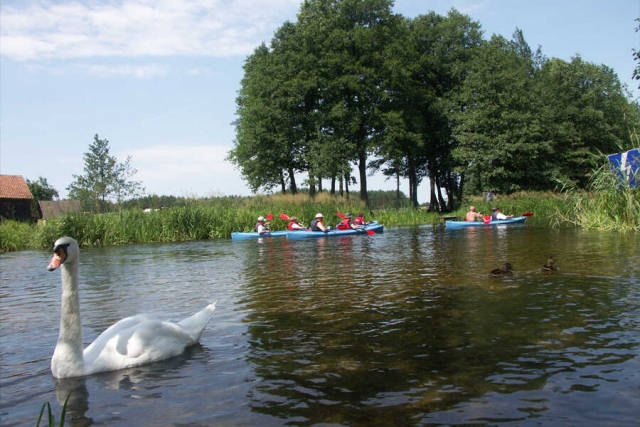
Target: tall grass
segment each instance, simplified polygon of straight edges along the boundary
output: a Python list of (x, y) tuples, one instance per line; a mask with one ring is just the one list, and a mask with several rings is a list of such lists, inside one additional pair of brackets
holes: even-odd
[(27, 223), (19, 222), (11, 220), (6, 220), (0, 224), (0, 253), (27, 249), (33, 247), (34, 226)]
[(612, 170), (608, 162), (593, 173), (590, 184), (590, 191), (566, 191), (565, 196), (565, 208), (556, 212), (558, 221), (574, 225), (584, 229), (592, 229), (623, 232), (634, 231), (640, 231), (640, 188), (632, 189), (621, 180), (619, 174)]
[(476, 206), (476, 211), (480, 211), (484, 214), (490, 214), (493, 207), (499, 207), (501, 212), (507, 215), (519, 216), (527, 212), (533, 213), (535, 217), (553, 223), (556, 212), (564, 210), (565, 201), (562, 194), (551, 192), (528, 192), (524, 191), (508, 195), (495, 195), (493, 201), (489, 202), (485, 202), (482, 197), (471, 197), (465, 200), (462, 207), (452, 214), (462, 218), (466, 213), (471, 205)]
[(391, 224), (415, 224), (429, 222), (428, 215), (414, 209), (403, 209), (371, 212), (365, 210), (365, 205), (356, 197), (336, 197), (322, 193), (312, 200), (306, 195), (283, 195), (259, 196), (248, 198), (193, 200), (184, 205), (148, 212), (136, 209), (98, 215), (69, 214), (36, 226), (15, 222), (6, 222), (0, 225), (0, 250), (4, 252), (27, 249), (49, 249), (54, 241), (61, 236), (66, 235), (74, 238), (83, 246), (117, 245), (134, 243), (186, 241), (220, 238), (229, 238), (234, 231), (253, 231), (258, 217), (272, 213), (271, 230), (286, 229), (287, 222), (279, 218), (279, 214), (283, 213), (289, 216), (296, 216), (306, 225), (319, 213), (323, 213), (327, 224), (334, 225), (340, 220), (336, 213), (365, 212), (367, 220), (378, 219)]
[[(246, 198), (225, 198), (194, 200), (182, 205), (150, 212), (134, 209), (100, 215), (66, 215), (37, 226), (8, 220), (0, 224), (0, 252), (30, 249), (50, 249), (53, 242), (62, 235), (72, 236), (83, 246), (95, 246), (153, 242), (166, 242), (229, 238), (234, 231), (252, 231), (258, 217), (272, 213), (271, 230), (286, 229), (286, 221), (279, 218), (279, 213), (297, 217), (307, 226), (317, 213), (323, 213), (326, 224), (335, 225), (339, 220), (337, 213), (364, 213), (367, 220), (376, 220), (388, 226), (405, 225), (438, 224), (441, 214), (410, 208), (391, 208), (368, 210), (357, 196), (336, 197), (323, 193), (311, 200), (307, 195), (275, 195)], [(492, 206), (499, 206), (503, 213), (517, 215), (532, 211), (536, 218), (547, 220), (554, 225), (564, 223), (589, 228), (624, 230), (639, 230), (638, 222), (640, 214), (637, 192), (614, 191), (611, 176), (604, 173), (595, 174), (594, 188), (592, 193), (538, 193), (522, 192), (507, 196), (497, 195), (493, 202), (485, 202), (479, 197), (468, 198), (458, 210), (450, 214), (462, 218), (471, 204), (484, 213), (489, 213)]]

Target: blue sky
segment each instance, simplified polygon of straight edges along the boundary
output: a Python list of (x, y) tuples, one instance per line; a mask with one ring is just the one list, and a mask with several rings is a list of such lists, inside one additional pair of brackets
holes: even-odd
[[(110, 142), (111, 153), (123, 162), (129, 154), (138, 173), (133, 179), (141, 181), (149, 194), (195, 197), (250, 194), (238, 171), (224, 159), (234, 140), (235, 100), (243, 73), (242, 66), (247, 56), (263, 41), (269, 42), (275, 30), (287, 20), (296, 21), (300, 0), (100, 0), (86, 1), (2, 0), (0, 12), (0, 173), (20, 175), (33, 181), (42, 176), (65, 197), (73, 176), (83, 174), (83, 155), (96, 134)], [(639, 83), (630, 79), (635, 65), (631, 48), (640, 49), (640, 33), (635, 32), (640, 14), (639, 0), (543, 0), (529, 1), (497, 0), (396, 0), (394, 11), (410, 18), (433, 10), (444, 15), (453, 7), (480, 22), (486, 38), (498, 33), (510, 39), (516, 27), (521, 29), (532, 50), (540, 46), (545, 56), (568, 60), (577, 54), (585, 61), (611, 66), (637, 98), (640, 94)], [(377, 175), (368, 179), (369, 189), (395, 189), (395, 183)], [(424, 182), (419, 189), (419, 201), (428, 202), (429, 188)], [(408, 193), (407, 183), (402, 182), (402, 190)]]

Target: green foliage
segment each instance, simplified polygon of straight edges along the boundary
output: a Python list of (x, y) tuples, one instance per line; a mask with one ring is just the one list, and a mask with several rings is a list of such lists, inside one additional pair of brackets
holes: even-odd
[(50, 185), (49, 184), (46, 179), (47, 178), (40, 177), (35, 181), (30, 181), (28, 178), (26, 181), (28, 187), (35, 200), (51, 201), (59, 198), (59, 194), (57, 190)]
[(391, 17), (391, 2), (386, 0), (340, 1), (318, 0), (302, 3), (298, 23), (285, 23), (276, 33), (269, 49), (263, 44), (247, 59), (242, 86), (237, 102), (236, 142), (228, 158), (239, 167), (252, 190), (280, 188), (285, 191), (288, 185), (293, 194), (297, 192), (295, 173), (309, 173), (307, 182), (312, 196), (320, 189), (321, 179), (331, 179), (345, 183), (351, 180), (351, 162), (358, 165), (362, 199), (366, 199), (366, 159), (377, 134), (375, 127), (377, 108), (383, 95), (380, 72), (385, 58), (385, 46), (391, 40), (387, 31)]
[(46, 178), (40, 177), (35, 181), (25, 180), (33, 197), (31, 205), (31, 215), (33, 220), (35, 221), (39, 218), (38, 207), (38, 201), (51, 201), (59, 198), (59, 194), (57, 190), (47, 183)]
[(455, 212), (458, 217), (463, 218), (471, 205), (475, 206), (477, 211), (487, 214), (491, 212), (492, 207), (497, 206), (505, 214), (510, 215), (519, 216), (526, 212), (530, 212), (534, 214), (530, 221), (539, 221), (546, 222), (550, 224), (556, 224), (557, 222), (555, 215), (559, 210), (565, 209), (565, 199), (561, 193), (549, 192), (533, 192), (522, 191), (509, 194), (500, 193), (494, 194), (494, 201), (485, 201), (482, 197), (476, 196), (469, 196), (464, 199), (463, 204), (460, 209)]
[(10, 220), (6, 220), (0, 223), (0, 253), (23, 250), (31, 248), (33, 245), (32, 238), (34, 234), (34, 225), (29, 223)]
[(558, 223), (562, 222), (585, 229), (626, 232), (631, 231), (640, 231), (640, 188), (631, 189), (621, 181), (617, 172), (612, 170), (609, 164), (605, 161), (603, 165), (592, 174), (589, 191), (577, 191), (567, 189), (566, 195), (565, 208), (557, 211)]
[(394, 191), (369, 191), (369, 209), (374, 210), (385, 209), (389, 208), (396, 209), (413, 207), (411, 201), (402, 191), (398, 192)]
[[(74, 238), (83, 246), (117, 245), (135, 243), (187, 241), (220, 238), (229, 238), (233, 231), (252, 231), (258, 216), (275, 215), (270, 227), (275, 230), (286, 228), (286, 222), (277, 216), (281, 213), (297, 217), (307, 224), (314, 218), (317, 212), (322, 212), (329, 223), (338, 222), (337, 212), (364, 212), (370, 220), (375, 219), (379, 213), (403, 209), (410, 204), (402, 192), (399, 200), (396, 192), (377, 192), (372, 196), (379, 208), (373, 211), (367, 210), (365, 204), (358, 197), (334, 197), (322, 192), (312, 199), (307, 195), (282, 195), (247, 197), (232, 197), (192, 200), (167, 208), (146, 212), (138, 208), (129, 209), (114, 213), (81, 215), (77, 214), (68, 214), (37, 226), (8, 221), (0, 225), (1, 250), (5, 252), (28, 249), (50, 249), (53, 242), (61, 236), (66, 235)], [(401, 219), (408, 216), (403, 213)]]
[[(633, 71), (632, 77), (637, 80), (640, 80), (640, 50), (632, 49), (633, 54), (633, 58), (634, 60), (637, 64)], [(635, 32), (636, 32), (640, 31), (640, 18), (636, 18), (635, 21), (638, 22), (638, 26), (636, 27)], [(640, 90), (640, 85), (638, 87)]]
[(359, 182), (362, 200), (368, 199), (366, 170), (381, 170), (385, 175), (409, 180), (409, 198), (416, 207), (418, 186), (426, 179), (434, 190), (429, 209), (445, 212), (458, 207), (464, 195), (492, 191), (506, 192), (554, 190), (558, 179), (585, 188), (594, 165), (589, 154), (624, 149), (626, 128), (640, 125), (639, 107), (626, 98), (618, 78), (610, 68), (583, 62), (578, 56), (569, 63), (559, 59), (546, 60), (539, 48), (535, 53), (528, 45), (521, 30), (516, 30), (511, 41), (497, 35), (484, 42), (480, 24), (453, 9), (445, 17), (432, 12), (409, 20), (391, 11), (394, 2), (384, 0), (315, 0), (303, 2), (296, 22), (287, 22), (277, 30), (269, 46), (263, 44), (248, 58), (237, 103), (236, 142), (228, 156), (253, 190), (276, 190), (297, 192), (296, 174), (305, 174), (310, 196), (322, 190), (322, 180), (330, 179), (333, 193), (338, 182), (339, 192), (355, 178)]
[(459, 165), (459, 171), (468, 177), (472, 193), (477, 194), (483, 191), (510, 193), (526, 189), (543, 189), (548, 187), (540, 183), (545, 177), (545, 153), (550, 151), (542, 138), (538, 104), (533, 88), (533, 56), (520, 31), (516, 31), (513, 42), (509, 42), (500, 36), (495, 36), (479, 50), (472, 72), (465, 82), (461, 100), (467, 107), (455, 115), (456, 125), (454, 132), (459, 145), (454, 151), (454, 156)]
[(131, 167), (130, 156), (122, 163), (118, 163), (117, 158), (110, 155), (109, 141), (105, 139), (101, 140), (96, 133), (93, 143), (89, 145), (89, 151), (84, 154), (84, 175), (73, 175), (74, 181), (66, 188), (69, 192), (69, 199), (80, 200), (85, 211), (104, 212), (108, 211), (109, 203), (114, 201), (119, 203), (126, 198), (138, 195), (142, 191), (141, 183), (130, 180), (137, 171)]
[[(45, 402), (42, 407), (35, 427), (39, 427), (42, 420), (45, 412), (45, 407), (47, 410), (47, 427), (56, 427), (55, 418), (56, 417), (52, 414), (50, 402)], [(69, 393), (64, 403), (61, 411), (59, 423), (57, 425), (60, 427), (64, 426), (64, 422), (65, 420), (68, 402), (70, 397), (71, 397), (71, 393)]]
[(554, 171), (553, 179), (561, 181), (573, 187), (585, 189), (589, 186), (589, 179), (593, 170), (598, 168), (598, 153), (612, 153), (631, 148), (628, 138), (628, 125), (634, 126), (639, 123), (638, 111), (628, 102), (617, 77), (611, 68), (584, 62), (580, 57), (574, 57), (570, 63), (556, 58), (546, 62), (540, 72), (540, 94), (544, 107), (540, 112), (544, 125), (543, 134), (551, 149), (553, 165), (546, 169)]
[[(298, 218), (307, 225), (319, 211), (324, 214), (327, 224), (333, 225), (339, 221), (338, 212), (364, 213), (367, 220), (377, 220), (386, 225), (406, 225), (439, 224), (440, 214), (410, 207), (411, 203), (405, 194), (393, 192), (372, 192), (371, 200), (377, 207), (371, 210), (358, 197), (336, 197), (324, 192), (311, 199), (308, 195), (280, 195), (245, 197), (232, 197), (192, 200), (184, 204), (148, 212), (135, 208), (116, 213), (83, 215), (69, 214), (37, 226), (13, 221), (6, 221), (0, 224), (0, 252), (30, 249), (51, 249), (52, 242), (64, 235), (73, 237), (83, 246), (117, 245), (135, 243), (186, 241), (229, 237), (233, 231), (253, 231), (257, 217), (272, 213), (271, 230), (283, 230), (288, 223), (278, 217), (281, 213)], [(613, 191), (611, 177), (603, 172), (596, 172), (593, 193), (576, 192), (565, 195), (561, 193), (517, 192), (509, 195), (497, 194), (495, 201), (486, 203), (479, 197), (470, 197), (464, 200), (464, 206), (452, 213), (460, 217), (464, 216), (471, 203), (481, 212), (490, 212), (492, 206), (498, 205), (504, 213), (518, 215), (530, 211), (534, 213), (534, 220), (548, 221), (552, 225), (567, 224), (593, 228), (640, 231), (640, 207), (638, 203), (638, 189), (631, 192)]]

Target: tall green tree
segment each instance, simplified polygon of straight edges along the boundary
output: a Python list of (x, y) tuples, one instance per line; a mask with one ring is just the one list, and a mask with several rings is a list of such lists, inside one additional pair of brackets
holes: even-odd
[(567, 185), (585, 188), (588, 184), (591, 172), (598, 167), (597, 155), (617, 152), (630, 148), (627, 124), (636, 125), (638, 116), (636, 108), (628, 101), (619, 79), (612, 69), (606, 66), (585, 62), (578, 55), (569, 62), (555, 58), (545, 63), (539, 76), (539, 98), (544, 106), (540, 115), (544, 123), (543, 134), (552, 151), (551, 165), (547, 170), (553, 171), (555, 180), (560, 181)]
[(279, 186), (284, 193), (288, 188), (294, 193), (298, 192), (295, 174), (310, 170), (309, 147), (313, 135), (317, 134), (314, 122), (318, 89), (312, 53), (302, 40), (299, 25), (286, 22), (276, 33), (269, 48), (264, 43), (248, 58), (244, 66), (244, 75), (237, 100), (236, 141), (227, 158), (239, 167), (244, 178), (254, 193), (260, 189), (270, 190)]
[[(429, 179), (431, 191), (430, 210), (452, 209), (457, 181), (452, 172), (453, 164), (451, 153), (453, 147), (452, 130), (449, 113), (457, 107), (452, 101), (464, 82), (474, 50), (483, 42), (479, 24), (453, 9), (444, 17), (433, 12), (405, 21), (404, 28), (397, 31), (389, 62), (394, 65), (389, 67), (387, 95), (383, 118), (386, 127), (383, 144), (380, 151), (381, 161), (388, 165), (387, 174), (399, 173), (409, 181), (409, 194), (414, 206), (418, 205), (417, 194), (418, 187), (425, 178)], [(448, 203), (439, 189), (446, 188)]]
[[(334, 163), (338, 168), (337, 172), (345, 175), (344, 160), (351, 162), (358, 168), (358, 179), (360, 186), (360, 198), (367, 204), (367, 174), (369, 157), (380, 143), (383, 128), (379, 111), (385, 95), (384, 75), (382, 71), (385, 67), (387, 48), (392, 41), (394, 24), (399, 18), (390, 10), (393, 2), (388, 0), (318, 0), (312, 3), (324, 13), (326, 26), (321, 40), (323, 55), (320, 63), (326, 85), (322, 90), (323, 127), (330, 136), (332, 157), (339, 159)], [(330, 154), (325, 150), (325, 156)]]
[(508, 193), (534, 187), (545, 172), (545, 164), (539, 161), (549, 149), (541, 134), (542, 125), (539, 116), (539, 105), (533, 93), (534, 58), (520, 31), (517, 29), (511, 42), (500, 36), (493, 36), (491, 40), (479, 49), (478, 54), (474, 59), (471, 72), (465, 81), (464, 88), (461, 94), (461, 108), (454, 116), (456, 126), (454, 134), (458, 144), (453, 153), (460, 172), (472, 186), (472, 192), (493, 191)]
[(119, 163), (115, 156), (110, 155), (109, 141), (105, 139), (100, 139), (97, 133), (89, 147), (89, 151), (84, 154), (84, 175), (73, 175), (74, 181), (67, 187), (70, 199), (80, 200), (83, 205), (83, 209), (98, 212), (107, 212), (109, 203), (114, 202), (119, 203), (127, 198), (139, 196), (143, 191), (141, 183), (131, 179), (138, 172), (130, 166), (131, 156), (128, 156), (124, 163)]

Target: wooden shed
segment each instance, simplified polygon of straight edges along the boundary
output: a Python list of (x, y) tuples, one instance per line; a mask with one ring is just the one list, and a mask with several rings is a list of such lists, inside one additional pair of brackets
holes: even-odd
[(46, 220), (50, 220), (69, 213), (82, 213), (80, 201), (76, 200), (65, 200), (61, 201), (38, 201), (41, 219)]
[(27, 221), (31, 220), (31, 204), (33, 197), (25, 180), (21, 175), (0, 175), (0, 221), (7, 219), (23, 221)]

